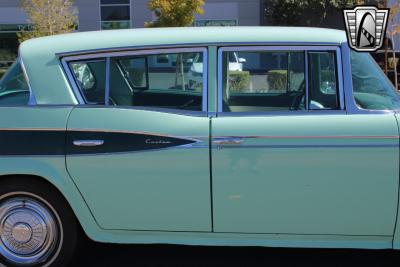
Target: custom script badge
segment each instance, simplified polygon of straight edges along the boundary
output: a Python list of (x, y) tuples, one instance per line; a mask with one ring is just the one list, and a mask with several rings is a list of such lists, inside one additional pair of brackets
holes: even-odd
[(389, 9), (379, 9), (374, 6), (358, 6), (353, 9), (343, 9), (348, 42), (351, 48), (357, 51), (365, 52), (376, 51), (382, 47), (383, 41), (385, 35), (387, 24)]

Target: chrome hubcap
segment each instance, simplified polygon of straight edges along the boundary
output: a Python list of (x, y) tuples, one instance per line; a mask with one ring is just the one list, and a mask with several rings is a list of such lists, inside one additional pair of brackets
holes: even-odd
[(10, 198), (0, 204), (0, 254), (11, 262), (23, 265), (27, 265), (44, 262), (54, 251), (58, 240), (59, 232), (58, 226), (54, 216), (45, 205), (29, 197), (17, 197)]

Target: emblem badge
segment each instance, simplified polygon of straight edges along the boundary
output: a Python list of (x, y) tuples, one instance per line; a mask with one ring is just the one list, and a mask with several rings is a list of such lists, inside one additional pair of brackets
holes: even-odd
[(374, 6), (358, 6), (353, 9), (345, 9), (343, 10), (346, 29), (349, 46), (356, 51), (367, 52), (376, 51), (382, 47), (387, 25), (389, 9), (379, 9)]

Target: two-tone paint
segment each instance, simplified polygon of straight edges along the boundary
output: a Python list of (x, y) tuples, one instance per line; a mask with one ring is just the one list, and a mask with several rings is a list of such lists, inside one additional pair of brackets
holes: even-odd
[[(22, 43), (20, 55), (31, 89), (31, 106), (19, 107), (0, 107), (0, 175), (30, 175), (46, 180), (55, 186), (67, 200), (86, 233), (96, 241), (119, 243), (161, 243), (215, 245), (252, 245), (297, 247), (388, 248), (400, 249), (400, 226), (397, 219), (399, 191), (399, 128), (395, 112), (361, 110), (355, 105), (352, 94), (349, 50), (344, 32), (332, 30), (281, 28), (278, 39), (275, 28), (249, 28), (232, 29), (213, 28), (195, 32), (190, 29), (163, 29), (115, 31), (100, 33), (78, 33), (38, 39)], [(219, 99), (218, 72), (218, 56), (222, 50), (255, 45), (266, 48), (279, 46), (335, 49), (340, 63), (341, 111), (312, 111), (276, 114), (242, 114), (234, 116), (221, 112)], [(64, 58), (159, 49), (188, 49), (199, 47), (207, 50), (207, 92), (202, 111), (196, 113), (109, 106), (89, 106), (82, 103), (62, 62)]]

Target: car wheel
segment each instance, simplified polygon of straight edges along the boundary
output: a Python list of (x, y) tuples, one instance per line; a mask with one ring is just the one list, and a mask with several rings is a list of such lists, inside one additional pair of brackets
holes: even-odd
[(13, 178), (9, 178), (4, 181), (0, 179), (0, 262), (8, 266), (13, 266), (56, 267), (66, 266), (74, 254), (74, 250), (77, 242), (77, 223), (72, 211), (64, 199), (57, 190), (43, 182), (30, 179)]

